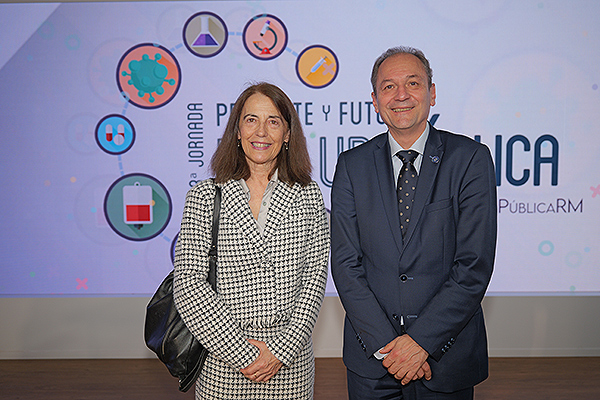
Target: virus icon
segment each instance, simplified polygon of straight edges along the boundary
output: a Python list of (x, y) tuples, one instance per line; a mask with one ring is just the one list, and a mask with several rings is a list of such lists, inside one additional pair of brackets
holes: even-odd
[(165, 81), (172, 86), (176, 83), (175, 79), (165, 79), (169, 72), (166, 66), (162, 65), (158, 61), (163, 57), (157, 52), (152, 60), (147, 54), (143, 54), (141, 60), (133, 60), (129, 62), (130, 74), (126, 71), (122, 71), (122, 76), (130, 76), (129, 84), (134, 86), (138, 91), (138, 97), (143, 98), (147, 92), (149, 96), (149, 102), (152, 103), (156, 100), (153, 96), (154, 91), (158, 95), (162, 95), (165, 91), (162, 86)]
[(122, 56), (118, 64), (116, 74), (118, 88), (122, 98), (128, 102), (141, 108), (152, 109), (164, 106), (174, 98), (178, 91), (181, 84), (181, 70), (178, 61), (169, 50), (157, 44), (147, 43), (142, 43), (131, 48)]

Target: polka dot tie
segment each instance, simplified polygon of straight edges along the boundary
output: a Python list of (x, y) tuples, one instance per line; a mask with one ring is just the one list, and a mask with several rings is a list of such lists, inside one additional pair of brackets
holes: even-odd
[(397, 182), (397, 196), (400, 220), (400, 225), (403, 237), (404, 238), (410, 219), (415, 191), (418, 178), (418, 175), (413, 164), (419, 153), (413, 150), (402, 150), (395, 154), (403, 163)]

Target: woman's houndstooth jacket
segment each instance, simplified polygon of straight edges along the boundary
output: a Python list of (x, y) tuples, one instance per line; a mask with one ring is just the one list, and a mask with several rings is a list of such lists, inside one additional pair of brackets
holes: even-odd
[[(196, 390), (196, 398), (274, 398), (311, 398), (314, 379), (314, 365), (311, 336), (322, 302), (327, 278), (327, 267), (329, 251), (329, 228), (321, 191), (314, 181), (305, 187), (278, 182), (272, 196), (264, 231), (261, 236), (249, 206), (247, 197), (238, 181), (230, 181), (222, 185), (222, 199), (218, 239), (217, 294), (213, 292), (206, 280), (208, 269), (207, 255), (211, 240), (211, 227), (215, 190), (213, 180), (205, 180), (189, 190), (175, 252), (175, 272), (174, 293), (175, 303), (184, 321), (192, 332), (208, 349), (210, 354), (200, 376)], [(251, 364), (259, 354), (258, 349), (246, 340), (250, 338), (265, 341), (270, 351), (285, 365), (268, 383), (255, 383), (245, 378), (239, 370)]]

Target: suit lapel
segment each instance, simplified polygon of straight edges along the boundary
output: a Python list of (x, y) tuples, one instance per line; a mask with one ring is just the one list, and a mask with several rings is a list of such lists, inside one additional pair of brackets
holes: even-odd
[(280, 181), (275, 188), (271, 199), (263, 236), (264, 240), (268, 242), (268, 239), (277, 229), (280, 225), (281, 221), (288, 215), (290, 207), (296, 197), (299, 193), (301, 188), (300, 184), (295, 184), (291, 187), (287, 184)]
[(443, 158), (444, 148), (440, 133), (430, 125), (430, 133), (425, 148), (413, 204), (411, 216), (411, 221), (408, 228), (406, 240), (404, 242), (406, 246), (413, 234), (421, 216), (424, 208), (429, 198), (440, 166)]
[(236, 181), (230, 181), (224, 186), (223, 193), (223, 215), (231, 220), (233, 226), (238, 228), (239, 234), (247, 238), (253, 246), (262, 251), (266, 249), (265, 244), (257, 226), (257, 223), (253, 216), (245, 193), (240, 184)]
[(374, 157), (378, 183), (387, 219), (399, 252), (401, 252), (403, 242), (401, 233), (397, 200), (395, 189), (395, 184), (393, 176), (393, 171), (391, 163), (391, 155), (386, 133), (381, 136), (382, 140), (379, 140), (378, 147), (374, 152)]
[(246, 195), (238, 182), (232, 181), (227, 184), (224, 191), (230, 198), (224, 204), (223, 212), (232, 222), (233, 226), (237, 226), (241, 235), (247, 237), (251, 244), (261, 252), (266, 252), (267, 248), (266, 244), (270, 235), (276, 231), (281, 221), (285, 218), (288, 213), (289, 208), (300, 191), (301, 187), (298, 183), (291, 187), (283, 182), (279, 182), (273, 192), (263, 234), (261, 235), (258, 229), (257, 223), (252, 214)]

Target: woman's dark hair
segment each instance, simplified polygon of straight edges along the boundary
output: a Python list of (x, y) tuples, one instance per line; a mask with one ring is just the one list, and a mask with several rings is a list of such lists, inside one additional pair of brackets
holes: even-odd
[(289, 131), (289, 142), (282, 147), (277, 157), (273, 170), (269, 173), (269, 179), (278, 168), (278, 179), (292, 186), (296, 182), (305, 187), (311, 180), (312, 167), (301, 123), (294, 105), (286, 94), (277, 86), (264, 82), (260, 82), (250, 86), (241, 93), (234, 105), (221, 140), (211, 160), (210, 168), (215, 175), (215, 181), (220, 184), (231, 180), (246, 179), (250, 178), (250, 169), (243, 148), (238, 145), (238, 136), (241, 114), (246, 101), (253, 95), (257, 93), (269, 97), (283, 118)]

